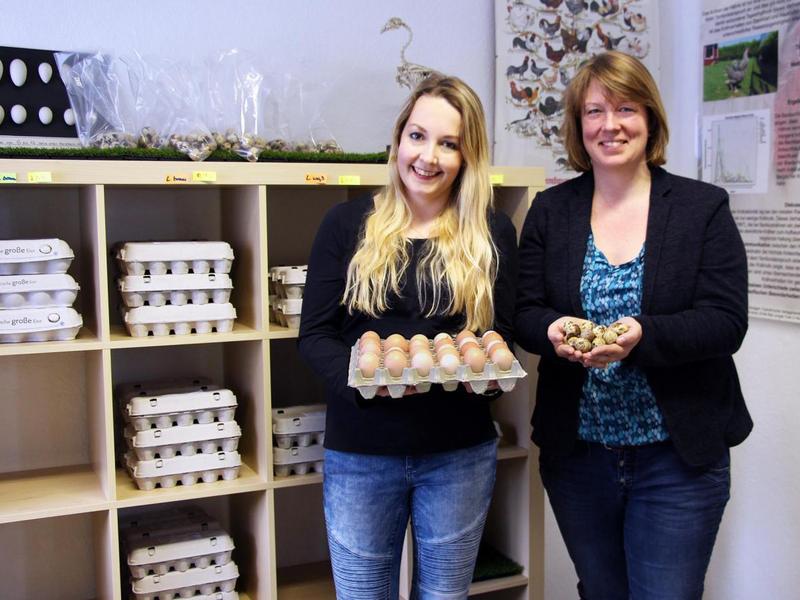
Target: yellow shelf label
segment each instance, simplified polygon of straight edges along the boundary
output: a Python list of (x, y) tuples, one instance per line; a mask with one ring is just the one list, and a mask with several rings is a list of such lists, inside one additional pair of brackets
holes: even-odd
[(194, 171), (192, 174), (192, 180), (198, 182), (216, 182), (217, 176), (215, 171)]
[(13, 172), (0, 172), (0, 183), (17, 183), (17, 174)]
[(323, 185), (328, 184), (328, 175), (319, 173), (305, 173), (305, 182), (310, 184)]
[(52, 182), (52, 173), (48, 171), (39, 171), (35, 172), (28, 172), (28, 182), (33, 183), (47, 183)]
[(502, 174), (490, 174), (490, 184), (493, 185), (503, 185), (504, 183), (504, 175)]
[(165, 177), (165, 183), (186, 183), (191, 181), (191, 177), (187, 174), (167, 174)]
[(338, 178), (339, 185), (361, 185), (361, 180), (360, 176), (356, 175), (340, 175)]

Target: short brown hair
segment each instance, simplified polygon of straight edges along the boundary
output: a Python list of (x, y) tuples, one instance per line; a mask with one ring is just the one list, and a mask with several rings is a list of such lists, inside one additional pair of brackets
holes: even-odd
[(562, 128), (562, 137), (568, 156), (568, 161), (571, 168), (580, 172), (592, 170), (591, 161), (583, 143), (581, 119), (588, 89), (592, 81), (597, 81), (607, 92), (610, 98), (629, 100), (644, 105), (648, 114), (648, 140), (646, 148), (646, 160), (648, 165), (655, 166), (663, 165), (666, 161), (666, 150), (669, 134), (665, 110), (656, 83), (647, 68), (636, 58), (618, 51), (609, 51), (593, 57), (584, 63), (569, 84), (565, 92), (565, 113)]

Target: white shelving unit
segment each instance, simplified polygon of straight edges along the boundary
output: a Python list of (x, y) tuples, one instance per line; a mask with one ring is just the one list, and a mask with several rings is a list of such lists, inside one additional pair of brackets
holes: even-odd
[[(237, 589), (244, 600), (334, 599), (321, 505), (321, 474), (275, 478), (272, 472), (271, 408), (321, 402), (321, 388), (296, 354), (296, 331), (268, 322), (268, 266), (307, 263), (311, 242), (323, 215), (330, 206), (383, 185), (387, 179), (386, 166), (345, 164), (244, 164), (102, 161), (0, 160), (0, 173), (16, 175), (17, 181), (0, 186), (0, 239), (60, 237), (69, 243), (77, 257), (69, 271), (82, 286), (76, 304), (85, 324), (75, 341), (0, 345), (3, 423), (0, 450), (0, 575), (8, 598), (59, 597), (119, 599), (128, 597), (128, 572), (119, 548), (119, 518), (172, 503), (199, 504), (233, 534), (240, 573)], [(113, 406), (113, 388), (123, 382), (204, 375), (238, 394), (237, 420), (241, 427), (241, 476), (233, 481), (140, 492), (115, 461), (115, 439), (121, 424)], [(231, 243), (235, 252), (232, 301), (239, 315), (232, 333), (138, 338), (128, 337), (120, 316), (112, 247), (122, 240), (220, 239)], [(536, 371), (530, 356), (519, 356), (530, 376), (494, 404), (494, 414), (504, 431), (496, 488), (485, 536), (494, 547), (524, 566), (523, 575), (474, 584), (471, 595), (494, 599), (543, 600), (543, 493), (536, 474), (536, 452), (528, 440)], [(534, 194), (545, 186), (542, 168), (492, 168), (498, 206), (511, 215), (519, 230)]]

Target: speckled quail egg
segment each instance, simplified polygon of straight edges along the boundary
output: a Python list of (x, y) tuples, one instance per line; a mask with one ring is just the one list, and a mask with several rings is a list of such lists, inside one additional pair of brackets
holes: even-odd
[(582, 352), (589, 352), (592, 348), (592, 343), (587, 339), (583, 337), (576, 337), (568, 338), (567, 343), (576, 350)]

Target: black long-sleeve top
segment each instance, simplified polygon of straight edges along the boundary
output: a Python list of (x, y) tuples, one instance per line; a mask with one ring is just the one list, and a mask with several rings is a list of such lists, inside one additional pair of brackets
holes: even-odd
[[(642, 368), (653, 391), (670, 436), (680, 456), (692, 466), (718, 461), (727, 447), (743, 442), (753, 425), (743, 399), (732, 355), (740, 347), (747, 329), (747, 262), (744, 246), (729, 208), (728, 195), (723, 189), (653, 168), (645, 249), (641, 315), (632, 315), (642, 326), (642, 338), (624, 361)], [(580, 281), (589, 232), (594, 181), (591, 171), (537, 195), (527, 216), (521, 236), (518, 300), (514, 322), (517, 342), (523, 349), (541, 355), (532, 438), (538, 445), (560, 454), (568, 453), (576, 443), (580, 398), (587, 371), (579, 364), (558, 357), (547, 337), (548, 326), (562, 316), (584, 317), (580, 293)]]
[[(364, 220), (373, 207), (373, 196), (366, 196), (334, 206), (326, 215), (317, 233), (310, 256), (303, 302), (298, 346), (301, 354), (325, 383), (327, 408), (325, 447), (341, 451), (374, 454), (416, 455), (470, 447), (496, 437), (487, 397), (467, 392), (461, 385), (451, 393), (434, 384), (429, 392), (405, 396), (399, 399), (379, 396), (365, 401), (356, 389), (347, 386), (350, 349), (364, 331), (374, 330), (383, 338), (397, 332), (408, 338), (419, 332), (430, 337), (442, 331), (456, 333), (464, 327), (464, 315), (435, 315), (427, 318), (418, 300), (415, 269), (426, 240), (411, 240), (411, 262), (402, 283), (401, 298), (390, 294), (388, 310), (376, 320), (358, 311), (351, 314), (341, 303), (345, 288), (347, 267), (355, 251)], [(499, 254), (498, 273), (494, 288), (495, 316), (494, 328), (511, 344), (517, 263), (515, 230), (509, 218), (501, 212), (490, 212), (489, 217), (490, 231)]]

